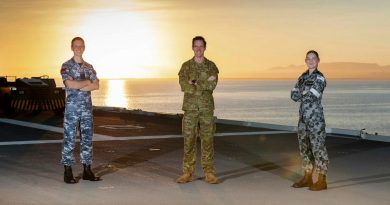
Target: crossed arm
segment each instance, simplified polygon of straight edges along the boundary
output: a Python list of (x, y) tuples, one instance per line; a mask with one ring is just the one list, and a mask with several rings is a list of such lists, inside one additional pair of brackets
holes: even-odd
[(199, 81), (193, 82), (190, 80), (187, 81), (187, 77), (186, 79), (185, 75), (180, 75), (179, 73), (179, 82), (181, 86), (183, 92), (192, 93), (196, 91), (197, 90), (214, 90), (217, 84), (218, 78), (217, 74), (210, 76), (207, 80), (203, 82)]
[(195, 84), (197, 87), (197, 89), (204, 91), (209, 90), (207, 91), (212, 91), (216, 88), (218, 80), (218, 76), (217, 73), (215, 73), (213, 74), (207, 78), (207, 80), (200, 81)]
[(317, 77), (312, 86), (307, 90), (301, 90), (303, 89), (302, 86), (304, 86), (301, 82), (299, 78), (298, 82), (295, 85), (293, 89), (291, 91), (291, 99), (297, 102), (302, 100), (302, 98), (308, 99), (311, 101), (315, 101), (319, 99), (326, 85), (326, 82), (324, 77), (320, 76), (321, 77)]
[(99, 88), (99, 80), (89, 81), (91, 80), (73, 80), (72, 76), (71, 78), (70, 76), (68, 79), (64, 81), (65, 86), (72, 89), (78, 89), (82, 91), (89, 91), (98, 90)]

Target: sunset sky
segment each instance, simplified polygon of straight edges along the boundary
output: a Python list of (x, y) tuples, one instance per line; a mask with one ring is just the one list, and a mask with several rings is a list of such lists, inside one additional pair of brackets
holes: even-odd
[(85, 60), (93, 64), (100, 78), (135, 77), (139, 78), (162, 77), (166, 78), (176, 77), (182, 63), (192, 57), (191, 40), (195, 35), (203, 35), (208, 42), (206, 56), (215, 62), (220, 69), (222, 78), (260, 78), (272, 76), (272, 68), (304, 64), (305, 52), (310, 49), (317, 49), (321, 56), (322, 63), (345, 62), (373, 63), (381, 66), (390, 65), (390, 1), (386, 0), (221, 0), (199, 0), (195, 1), (179, 0), (97, 0), (93, 1), (73, 0), (0, 0), (0, 75), (37, 76), (45, 74), (58, 78), (61, 64), (71, 58), (70, 41), (75, 36), (82, 36), (86, 42)]

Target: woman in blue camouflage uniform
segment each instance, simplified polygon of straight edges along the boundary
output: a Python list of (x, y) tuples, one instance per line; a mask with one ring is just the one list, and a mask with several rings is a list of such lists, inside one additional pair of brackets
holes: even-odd
[[(305, 61), (308, 68), (298, 79), (298, 80), (291, 92), (291, 99), (300, 103), (298, 130), (298, 137), (300, 152), (302, 159), (302, 167), (305, 173), (303, 177), (300, 181), (293, 184), (292, 187), (296, 188), (307, 187), (311, 190), (315, 191), (327, 189), (326, 177), (329, 161), (327, 151), (325, 144), (326, 133), (325, 130), (325, 121), (321, 102), (323, 93), (326, 86), (326, 81), (324, 76), (318, 69), (318, 64), (320, 60), (318, 53), (314, 49), (307, 52)], [(316, 183), (313, 183), (312, 176), (313, 171), (318, 172), (318, 179)]]

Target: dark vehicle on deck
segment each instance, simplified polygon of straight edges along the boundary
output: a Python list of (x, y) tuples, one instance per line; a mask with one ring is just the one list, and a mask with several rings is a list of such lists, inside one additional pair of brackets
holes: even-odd
[(0, 76), (0, 110), (7, 115), (11, 115), (15, 113), (26, 112), (38, 112), (46, 110), (52, 111), (58, 114), (62, 114), (64, 110), (65, 105), (65, 90), (60, 87), (56, 87), (55, 80), (46, 75), (40, 77), (24, 78), (17, 78), (14, 76)]

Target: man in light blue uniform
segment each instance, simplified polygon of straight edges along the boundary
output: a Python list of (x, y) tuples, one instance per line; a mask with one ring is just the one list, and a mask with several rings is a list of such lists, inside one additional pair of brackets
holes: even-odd
[(84, 61), (82, 57), (85, 47), (84, 40), (79, 37), (75, 37), (72, 41), (71, 46), (74, 56), (62, 65), (61, 74), (66, 90), (66, 100), (64, 118), (64, 140), (62, 150), (62, 157), (61, 162), (64, 166), (65, 170), (64, 175), (64, 182), (71, 184), (77, 183), (73, 176), (72, 169), (71, 167), (75, 162), (73, 155), (73, 151), (75, 146), (75, 140), (77, 133), (77, 129), (80, 128), (81, 162), (84, 167), (83, 176), (83, 180), (98, 181), (101, 179), (95, 176), (91, 170), (92, 156), (93, 117), (92, 108), (91, 91), (99, 89), (99, 81), (92, 65)]

